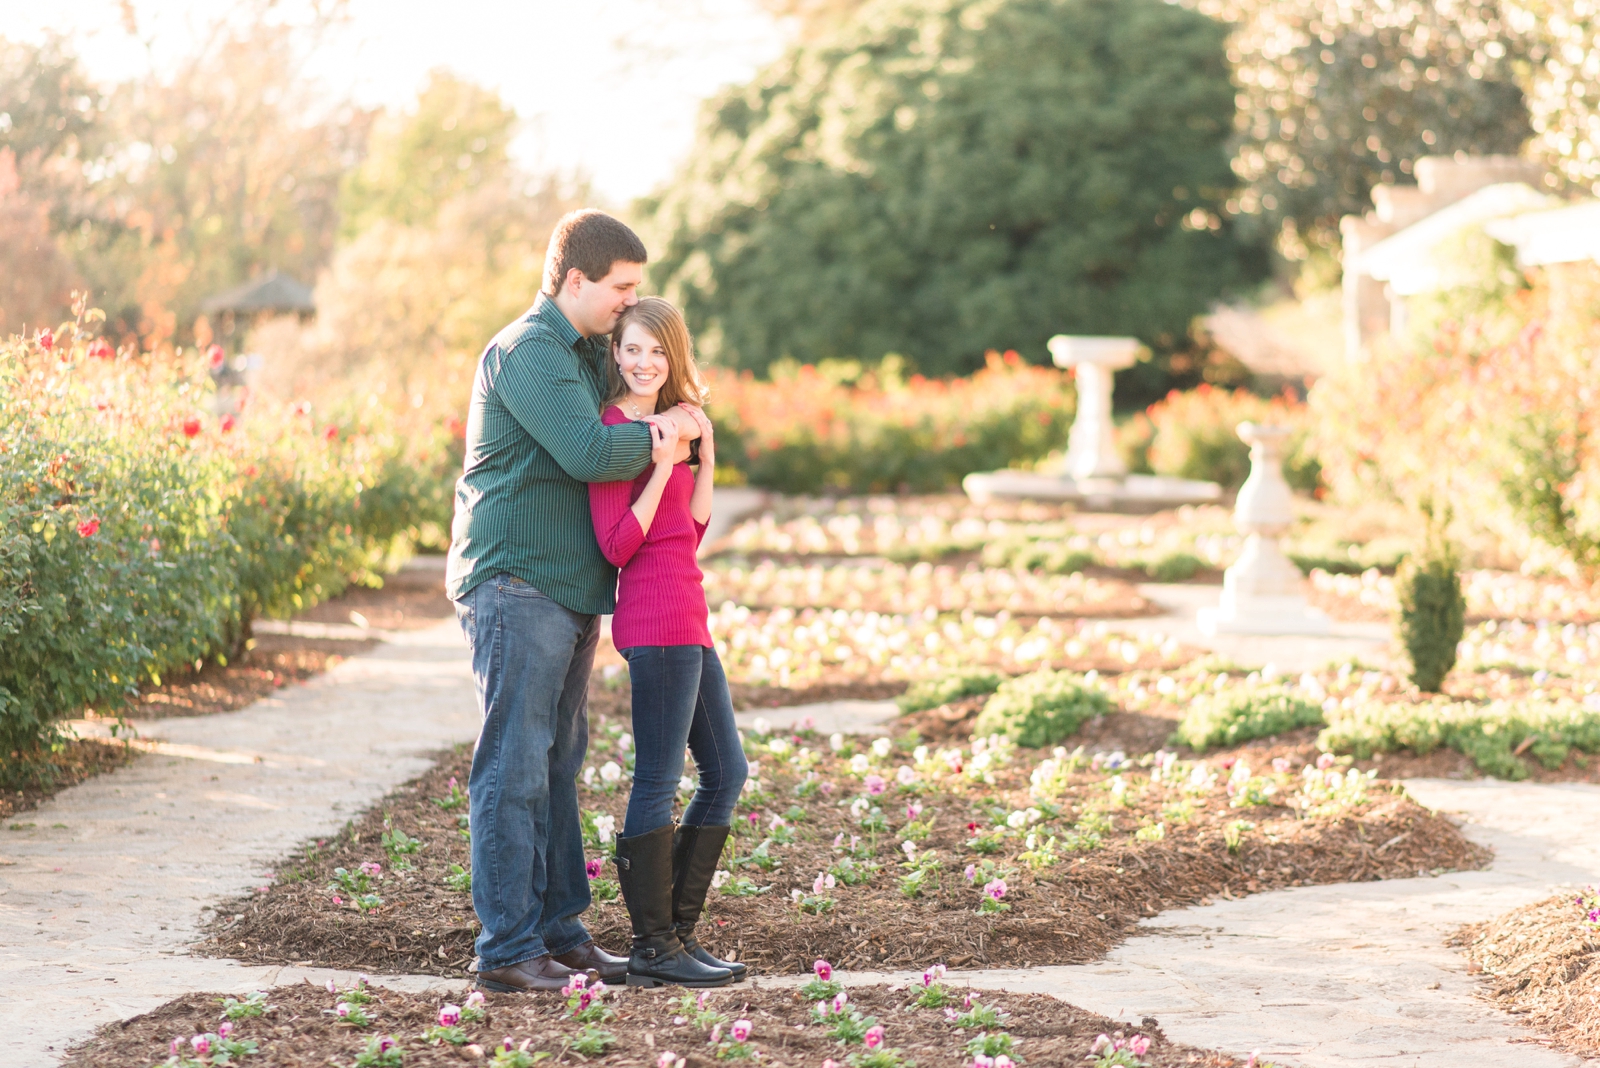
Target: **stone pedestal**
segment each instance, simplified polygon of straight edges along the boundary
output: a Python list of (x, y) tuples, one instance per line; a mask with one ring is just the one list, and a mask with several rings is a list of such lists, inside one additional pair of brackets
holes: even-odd
[(1056, 366), (1075, 369), (1077, 409), (1064, 464), (1060, 473), (1003, 471), (968, 474), (962, 487), (975, 502), (997, 499), (1025, 499), (1072, 502), (1091, 511), (1152, 512), (1181, 505), (1214, 502), (1222, 496), (1218, 484), (1163, 476), (1129, 475), (1116, 447), (1111, 405), (1114, 371), (1133, 365), (1142, 347), (1136, 338), (1057, 335), (1047, 343)]
[(1292, 494), (1281, 472), (1282, 450), (1291, 430), (1245, 422), (1238, 427), (1239, 436), (1251, 446), (1252, 469), (1236, 500), (1235, 521), (1248, 540), (1239, 558), (1226, 570), (1220, 607), (1199, 610), (1198, 625), (1204, 634), (1327, 634), (1330, 628), (1326, 616), (1309, 608), (1302, 593), (1302, 575), (1283, 553), (1278, 542), (1293, 524)]

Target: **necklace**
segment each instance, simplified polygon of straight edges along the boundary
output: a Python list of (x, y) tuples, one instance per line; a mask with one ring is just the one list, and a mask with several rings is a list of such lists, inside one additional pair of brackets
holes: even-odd
[(631, 410), (635, 420), (643, 420), (645, 416), (631, 397), (625, 398), (628, 406)]

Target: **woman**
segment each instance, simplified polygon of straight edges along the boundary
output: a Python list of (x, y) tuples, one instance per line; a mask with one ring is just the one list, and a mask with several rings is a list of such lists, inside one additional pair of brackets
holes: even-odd
[[(632, 481), (590, 484), (591, 511), (599, 546), (621, 573), (611, 637), (630, 668), (636, 764), (623, 832), (616, 840), (616, 865), (633, 932), (627, 979), (629, 986), (720, 986), (745, 977), (745, 964), (719, 960), (698, 944), (694, 931), (730, 828), (731, 815), (747, 774), (726, 680), (708, 630), (706, 602), (695, 555), (711, 514), (715, 455), (712, 427), (700, 409), (707, 391), (695, 365), (690, 336), (680, 312), (667, 300), (648, 296), (623, 313), (612, 333), (612, 385), (601, 416), (605, 424), (636, 421), (683, 403), (700, 424), (698, 475), (674, 459), (678, 439), (675, 426), (652, 425), (652, 465)], [(675, 830), (671, 816), (688, 744), (698, 770), (698, 787)]]

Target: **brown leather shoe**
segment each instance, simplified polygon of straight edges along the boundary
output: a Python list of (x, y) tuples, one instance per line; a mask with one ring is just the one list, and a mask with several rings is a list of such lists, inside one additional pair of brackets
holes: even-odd
[(478, 973), (476, 981), (478, 986), (491, 991), (509, 993), (522, 993), (536, 991), (558, 991), (569, 982), (574, 970), (555, 961), (548, 954), (506, 967)]
[(574, 970), (584, 970), (596, 972), (601, 980), (608, 980), (622, 979), (627, 974), (628, 958), (610, 954), (591, 940), (569, 952), (552, 958), (560, 964)]

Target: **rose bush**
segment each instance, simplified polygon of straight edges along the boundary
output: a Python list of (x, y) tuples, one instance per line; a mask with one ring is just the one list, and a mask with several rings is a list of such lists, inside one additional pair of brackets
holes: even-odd
[(0, 344), (0, 779), (22, 776), (41, 747), (54, 743), (56, 720), (88, 705), (116, 710), (139, 686), (211, 656), (224, 660), (238, 650), (257, 616), (282, 616), (340, 592), (350, 581), (372, 582), (417, 540), (449, 521), (452, 435), (399, 427), (375, 405), (314, 422), (306, 405), (283, 411), (246, 404), (246, 415), (220, 410), (202, 355), (191, 363), (114, 351), (94, 329), (103, 316), (79, 304), (76, 319), (50, 334)]

